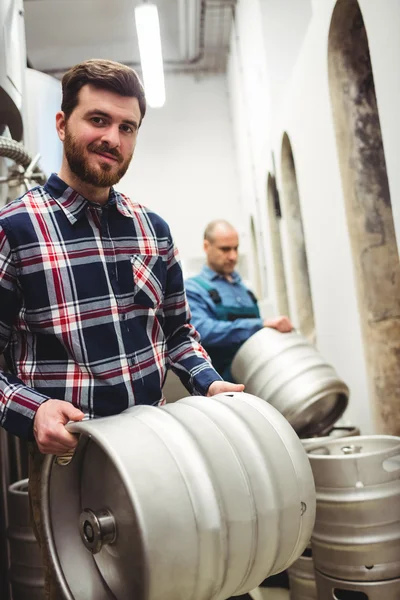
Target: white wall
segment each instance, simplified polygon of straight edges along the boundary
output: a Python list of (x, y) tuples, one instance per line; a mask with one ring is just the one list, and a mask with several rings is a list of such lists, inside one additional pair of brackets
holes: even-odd
[(117, 187), (138, 202), (148, 206), (168, 221), (179, 248), (187, 275), (203, 262), (202, 241), (203, 230), (210, 220), (221, 217), (229, 220), (241, 231), (242, 226), (237, 173), (228, 105), (226, 78), (222, 75), (198, 79), (190, 75), (171, 75), (166, 76), (166, 105), (161, 109), (149, 108), (139, 133), (137, 146), (132, 165)]
[(265, 50), (265, 61), (270, 88), (271, 113), (275, 115), (279, 112), (286, 93), (286, 89), (291, 77), (312, 16), (312, 9), (311, 0), (259, 0), (262, 19), (263, 38)]
[[(282, 189), (280, 158), (283, 132), (287, 132), (291, 140), (297, 172), (313, 299), (318, 347), (351, 388), (351, 401), (345, 417), (367, 432), (373, 430), (363, 342), (358, 311), (349, 236), (346, 221), (329, 92), (327, 67), (328, 33), (335, 0), (312, 3), (312, 16), (309, 1), (296, 2), (296, 11), (289, 11), (290, 0), (240, 0), (238, 6), (235, 33), (232, 38), (232, 50), (228, 77), (242, 195), (242, 205), (249, 215), (255, 213), (263, 236), (267, 268), (268, 296), (276, 307), (275, 289), (270, 251), (265, 183), (268, 171), (272, 169), (271, 151), (275, 154), (278, 186)], [(400, 233), (400, 171), (398, 167), (398, 145), (400, 122), (396, 114), (400, 101), (400, 39), (396, 32), (400, 30), (400, 4), (394, 0), (359, 0), (368, 35), (395, 221)], [(283, 222), (284, 261), (288, 280), (290, 307), (295, 309), (287, 244), (287, 233)], [(245, 157), (242, 150), (246, 140), (252, 149), (253, 165)], [(282, 35), (282, 22), (287, 24), (289, 36)], [(247, 99), (247, 111), (243, 112), (243, 94)], [(240, 85), (244, 71), (245, 92)], [(256, 61), (258, 77), (250, 76), (255, 70)], [(243, 189), (247, 196), (244, 202)]]
[(39, 164), (48, 177), (53, 172), (58, 172), (61, 165), (63, 148), (56, 131), (55, 116), (61, 107), (61, 82), (53, 77), (32, 69), (26, 69), (25, 84), (26, 90), (25, 99), (26, 117), (24, 139), (24, 144), (33, 157), (39, 152), (41, 156)]

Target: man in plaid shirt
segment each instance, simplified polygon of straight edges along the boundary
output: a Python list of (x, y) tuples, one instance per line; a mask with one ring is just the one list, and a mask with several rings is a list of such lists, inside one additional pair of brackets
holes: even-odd
[[(64, 428), (67, 421), (81, 420), (85, 413), (92, 417), (116, 414), (135, 404), (159, 405), (163, 402), (162, 387), (168, 368), (172, 368), (192, 394), (211, 395), (224, 391), (241, 391), (243, 387), (223, 382), (213, 368), (190, 321), (179, 258), (168, 225), (157, 215), (112, 188), (126, 172), (132, 158), (139, 128), (146, 112), (144, 91), (134, 70), (110, 61), (90, 60), (73, 68), (64, 75), (62, 109), (56, 116), (57, 133), (64, 145), (63, 161), (58, 176), (53, 174), (44, 187), (37, 187), (0, 210), (0, 354), (3, 350), (9, 371), (0, 373), (0, 424), (13, 434), (37, 442), (31, 446), (30, 492), (39, 536), (41, 527), (38, 516), (40, 469), (43, 453), (64, 454), (75, 447), (77, 439)], [(57, 592), (48, 585), (48, 597), (57, 598)]]

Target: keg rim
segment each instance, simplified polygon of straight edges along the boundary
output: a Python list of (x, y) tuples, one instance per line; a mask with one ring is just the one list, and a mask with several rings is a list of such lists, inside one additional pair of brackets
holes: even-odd
[[(340, 419), (347, 407), (349, 400), (349, 389), (345, 383), (322, 390), (320, 393), (314, 395), (300, 406), (284, 413), (282, 413), (296, 431), (299, 437), (305, 436), (316, 435), (325, 431), (333, 426)], [(296, 419), (304, 413), (326, 397), (329, 394), (336, 394), (336, 399), (335, 404), (331, 411), (325, 415), (318, 422), (312, 421), (297, 431), (296, 426)]]
[[(41, 510), (45, 542), (49, 550), (50, 561), (55, 573), (58, 584), (65, 600), (75, 600), (71, 588), (58, 552), (54, 534), (50, 503), (52, 470), (56, 462), (57, 456), (47, 455), (42, 468), (42, 495)], [(70, 422), (67, 426), (68, 431), (79, 434), (79, 441), (71, 460), (77, 459), (77, 453), (81, 454), (78, 459), (82, 462), (82, 457), (89, 442), (93, 442), (104, 451), (112, 462), (121, 479), (133, 507), (137, 521), (141, 523), (140, 531), (145, 531), (142, 512), (139, 508), (135, 490), (130, 488), (125, 468), (111, 446), (103, 436), (99, 435), (97, 429), (91, 427), (93, 419), (76, 422)], [(100, 417), (96, 419), (97, 424), (101, 421), (120, 417), (116, 416)], [(148, 563), (143, 565), (145, 580), (148, 576)], [(141, 535), (141, 543), (144, 549), (147, 544), (145, 536)], [(102, 572), (98, 568), (96, 563), (96, 568), (101, 579), (106, 582)], [(148, 552), (144, 552), (145, 557)]]
[[(399, 453), (400, 455), (400, 436), (394, 436), (382, 434), (370, 435), (354, 436), (342, 438), (334, 438), (318, 443), (317, 439), (315, 442), (316, 443), (304, 448), (309, 456), (309, 459), (330, 461), (337, 460), (352, 460), (355, 458), (379, 457), (381, 454), (386, 455), (388, 451), (392, 452), (398, 448)], [(374, 440), (380, 441), (378, 440), (396, 442), (390, 447), (383, 448), (356, 453), (346, 454), (320, 454), (314, 453), (315, 450), (322, 449), (327, 446), (328, 448), (341, 443), (345, 446), (350, 445), (353, 441), (356, 446), (365, 441), (371, 441)]]

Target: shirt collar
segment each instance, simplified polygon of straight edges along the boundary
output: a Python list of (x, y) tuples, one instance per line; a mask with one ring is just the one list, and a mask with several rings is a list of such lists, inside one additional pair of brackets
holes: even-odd
[[(96, 204), (89, 201), (65, 183), (57, 174), (53, 173), (49, 178), (44, 187), (45, 191), (52, 196), (72, 225), (76, 223), (85, 213), (88, 206)], [(122, 215), (128, 217), (132, 218), (132, 207), (128, 204), (127, 199), (113, 188), (111, 188), (107, 206), (115, 206)]]
[[(202, 269), (201, 274), (204, 278), (210, 281), (221, 280), (227, 281), (225, 277), (219, 274), (212, 269), (207, 265), (204, 265)], [(242, 280), (241, 279), (240, 275), (235, 271), (231, 274), (232, 279), (232, 283), (238, 283)]]

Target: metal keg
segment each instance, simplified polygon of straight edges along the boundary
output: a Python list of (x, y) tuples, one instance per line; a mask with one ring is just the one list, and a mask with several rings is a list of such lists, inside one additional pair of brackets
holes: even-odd
[(10, 552), (10, 570), (9, 574), (13, 600), (44, 600), (44, 578), (41, 553), (30, 523), (30, 516), (28, 494), (28, 479), (24, 479), (9, 486), (8, 495), (8, 503), (9, 523), (7, 534)]
[(316, 348), (311, 345), (304, 336), (295, 331), (288, 333), (282, 333), (270, 328), (263, 328), (248, 339), (237, 352), (232, 363), (232, 373), (235, 380), (245, 384), (247, 391), (267, 401), (282, 413), (301, 437), (308, 437), (328, 430), (340, 417), (347, 406), (349, 393), (348, 387), (338, 376), (334, 369), (325, 361)]
[(247, 394), (219, 394), (213, 398), (189, 397), (163, 407), (137, 406), (119, 415), (69, 424), (69, 430), (81, 436), (72, 460), (46, 458), (42, 477), (42, 513), (49, 551), (65, 600), (101, 600), (134, 598), (138, 600), (220, 600), (249, 592), (268, 576), (285, 569), (301, 555), (311, 535), (315, 517), (315, 490), (308, 458), (298, 437), (282, 415), (262, 400)]
[(309, 545), (298, 560), (288, 569), (288, 572), (290, 584), (290, 600), (317, 600), (317, 594), (311, 544)]
[(314, 475), (317, 493), (317, 511), (316, 522), (312, 538), (313, 553), (315, 568), (324, 573), (340, 579), (355, 581), (375, 581), (400, 578), (400, 437), (374, 435), (327, 441), (308, 448), (310, 462)]
[[(311, 542), (299, 559), (289, 568), (288, 572), (290, 583), (290, 594), (291, 600), (313, 600), (317, 598), (317, 593), (315, 579)], [(359, 429), (353, 426), (341, 426), (339, 427), (334, 427), (330, 430), (328, 435), (320, 437), (301, 439), (302, 444), (306, 448), (317, 443), (320, 444), (333, 439), (355, 436), (360, 434)]]
[(360, 435), (360, 431), (357, 427), (353, 426), (341, 426), (339, 427), (334, 427), (325, 435), (321, 436), (317, 436), (309, 438), (301, 438), (301, 442), (306, 449), (310, 446), (315, 446), (316, 443), (320, 444), (333, 439), (351, 437)]
[(316, 571), (316, 579), (318, 599), (321, 600), (399, 600), (400, 596), (400, 579), (369, 582), (346, 581), (333, 578)]

